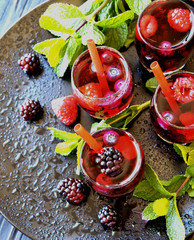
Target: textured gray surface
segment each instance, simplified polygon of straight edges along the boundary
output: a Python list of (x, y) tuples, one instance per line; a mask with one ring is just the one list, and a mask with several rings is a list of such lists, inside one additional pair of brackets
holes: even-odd
[[(54, 190), (59, 180), (64, 177), (75, 175), (76, 159), (75, 155), (66, 158), (53, 154), (56, 143), (45, 129), (52, 126), (69, 131), (73, 129), (63, 126), (55, 117), (50, 106), (50, 101), (54, 98), (71, 93), (69, 73), (64, 80), (57, 77), (42, 55), (40, 57), (43, 68), (43, 72), (38, 76), (30, 78), (23, 74), (17, 65), (17, 59), (24, 53), (30, 50), (35, 43), (52, 36), (45, 31), (40, 29), (38, 23), (38, 18), (48, 5), (48, 3), (27, 15), (19, 22), (2, 38), (0, 46), (0, 56), (1, 64), (0, 68), (1, 88), (0, 120), (1, 124), (0, 129), (0, 148), (1, 152), (0, 173), (1, 178), (0, 191), (0, 209), (11, 222), (23, 232), (36, 239), (113, 239), (112, 232), (105, 233), (100, 226), (96, 217), (98, 209), (105, 203), (112, 203), (120, 209), (123, 219), (122, 223), (124, 231), (121, 232), (117, 239), (151, 239), (161, 240), (166, 239), (164, 220), (149, 224), (146, 229), (140, 218), (139, 212), (144, 208), (146, 203), (139, 199), (134, 198), (131, 194), (121, 198), (112, 199), (101, 197), (95, 193), (91, 193), (88, 202), (81, 207), (73, 207), (59, 201)], [(171, 146), (158, 139), (151, 126), (149, 112), (145, 111), (128, 129), (136, 137), (142, 146), (148, 163), (155, 169), (161, 179), (167, 179), (176, 174), (183, 173), (185, 166), (181, 159), (176, 155)], [(136, 85), (132, 104), (140, 104), (152, 97), (144, 87), (144, 82), (149, 76), (144, 72), (139, 64), (134, 47), (123, 53), (132, 68)], [(28, 97), (38, 98), (44, 107), (44, 114), (43, 119), (30, 125), (23, 123), (18, 114), (18, 106)], [(179, 200), (179, 205), (181, 212), (181, 216), (186, 227), (187, 234), (192, 231), (193, 201), (184, 197)], [(0, 240), (9, 239), (26, 239), (24, 235), (19, 232), (1, 217), (1, 230)], [(81, 110), (80, 120), (87, 129), (94, 120)], [(184, 69), (193, 70), (194, 62), (192, 58)], [(82, 1), (67, 1), (78, 4)], [(21, 1), (13, 1), (17, 4)]]

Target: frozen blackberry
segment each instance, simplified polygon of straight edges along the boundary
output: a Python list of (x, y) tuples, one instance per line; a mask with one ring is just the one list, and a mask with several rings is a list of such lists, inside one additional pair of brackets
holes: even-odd
[(39, 57), (36, 55), (31, 53), (27, 53), (19, 59), (18, 62), (19, 65), (24, 72), (28, 74), (35, 74), (40, 68), (40, 64)]
[(101, 169), (101, 172), (113, 177), (116, 176), (122, 172), (122, 170), (121, 163), (123, 162), (123, 158), (122, 154), (118, 150), (113, 147), (104, 147), (98, 155), (96, 162), (100, 165)]
[(98, 218), (100, 222), (105, 230), (110, 229), (115, 230), (118, 226), (118, 214), (116, 210), (110, 205), (106, 205), (108, 206), (104, 206), (98, 213)]
[(22, 116), (24, 120), (24, 121), (28, 121), (37, 120), (42, 116), (43, 110), (39, 102), (40, 101), (31, 100), (29, 100), (27, 101), (20, 106), (20, 116)]
[(60, 181), (57, 187), (58, 192), (62, 195), (61, 196), (69, 202), (75, 205), (78, 205), (86, 200), (89, 194), (90, 190), (88, 186), (81, 180), (79, 179), (69, 178), (63, 179), (65, 180)]

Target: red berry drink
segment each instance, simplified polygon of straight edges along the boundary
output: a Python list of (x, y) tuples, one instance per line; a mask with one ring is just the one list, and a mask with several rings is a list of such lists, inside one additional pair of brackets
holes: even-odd
[(159, 0), (151, 3), (147, 7), (142, 13), (139, 17), (136, 28), (135, 41), (136, 48), (140, 61), (145, 68), (150, 72), (150, 64), (154, 61), (158, 61), (161, 68), (164, 72), (171, 72), (178, 69), (182, 68), (188, 60), (192, 53), (194, 42), (194, 16), (193, 12), (189, 6), (183, 2), (178, 0)]
[(132, 99), (133, 87), (132, 74), (130, 69), (126, 61), (122, 55), (117, 51), (109, 47), (97, 47), (98, 52), (102, 63), (107, 82), (109, 87), (108, 91), (102, 94), (101, 87), (97, 77), (95, 68), (93, 64), (88, 50), (82, 53), (75, 62), (72, 69), (72, 73), (71, 80), (73, 92), (80, 106), (93, 117), (102, 119), (110, 117), (115, 115), (127, 108), (130, 103)]
[(179, 112), (175, 113), (173, 112), (170, 107), (166, 98), (163, 94), (160, 87), (157, 88), (154, 94), (151, 105), (151, 119), (155, 130), (158, 136), (167, 142), (171, 143), (175, 143), (184, 144), (194, 141), (194, 73), (182, 72), (184, 73), (176, 73), (172, 75), (167, 77), (167, 79), (172, 91), (172, 96), (175, 100), (178, 105)]
[(93, 137), (99, 142), (100, 142), (103, 148), (98, 154), (91, 149), (87, 143), (85, 143), (82, 149), (81, 158), (81, 166), (82, 172), (86, 180), (91, 186), (94, 190), (103, 195), (111, 197), (117, 197), (123, 195), (132, 191), (142, 178), (144, 171), (144, 162), (145, 164), (144, 155), (142, 149), (140, 145), (133, 136), (129, 133), (120, 129), (114, 128), (107, 128), (98, 131), (92, 134)]

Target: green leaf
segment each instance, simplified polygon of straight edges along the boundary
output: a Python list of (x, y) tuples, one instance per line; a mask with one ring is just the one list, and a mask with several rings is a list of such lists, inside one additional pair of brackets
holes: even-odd
[(139, 15), (140, 13), (141, 15), (141, 13), (150, 2), (151, 4), (151, 0), (126, 0), (126, 2), (131, 10), (135, 13)]
[[(175, 193), (176, 191), (182, 184), (186, 178), (184, 175), (178, 175), (174, 176), (171, 180), (165, 181), (161, 181), (162, 185), (164, 186), (166, 190), (172, 193)], [(179, 196), (184, 195), (187, 190), (189, 186), (189, 182), (188, 181), (178, 194), (177, 196)]]
[(115, 3), (114, 1), (116, 0), (110, 0), (106, 6), (97, 14), (97, 17), (98, 21), (104, 20), (115, 16), (116, 15), (115, 8)]
[(62, 77), (67, 69), (69, 64), (72, 60), (74, 56), (74, 55), (76, 52), (78, 46), (77, 43), (76, 39), (72, 38), (70, 38), (67, 44), (65, 50), (64, 48), (63, 56), (56, 67), (54, 69), (56, 74), (60, 77)]
[(194, 177), (194, 164), (193, 164), (189, 166), (188, 166), (186, 170), (185, 175), (188, 176)]
[(62, 56), (63, 56), (63, 52), (62, 51), (66, 43), (66, 41), (64, 39), (60, 38), (58, 38), (56, 42), (51, 46), (47, 55), (48, 56), (46, 56), (51, 67), (55, 67), (59, 62)]
[(135, 15), (133, 20), (129, 21), (128, 26), (128, 34), (127, 39), (124, 45), (127, 49), (134, 41), (135, 39), (135, 31), (137, 19), (137, 15)]
[(84, 15), (88, 15), (94, 12), (99, 6), (102, 2), (104, 0), (96, 0), (92, 1), (87, 1), (80, 6), (79, 9)]
[(96, 22), (94, 22), (94, 24), (100, 27), (105, 28), (116, 28), (118, 27), (127, 20), (133, 20), (134, 16), (134, 13), (130, 10), (127, 11), (116, 16), (108, 19), (103, 20)]
[(153, 209), (153, 203), (150, 203), (144, 210), (142, 214), (142, 219), (145, 220), (150, 221), (148, 220), (153, 220), (159, 217), (160, 216), (156, 214)]
[(113, 117), (109, 118), (105, 120), (105, 123), (111, 125), (113, 127), (119, 127), (126, 128), (127, 125), (135, 118), (146, 108), (150, 105), (150, 101), (148, 101), (140, 105), (133, 105), (127, 108), (126, 110), (119, 114)]
[(151, 167), (147, 163), (145, 166), (145, 175), (147, 179), (151, 185), (152, 187), (153, 185), (154, 189), (161, 193), (163, 195), (167, 197), (169, 197), (173, 196), (173, 194), (169, 192), (164, 188), (157, 175)]
[(77, 18), (83, 17), (84, 15), (81, 10), (77, 7), (73, 5), (60, 3), (53, 3), (55, 4), (51, 4), (44, 13), (44, 16), (49, 16), (54, 18), (59, 21), (62, 19)]
[(55, 149), (56, 153), (57, 153), (63, 156), (67, 156), (77, 147), (78, 141), (73, 141), (71, 140), (69, 141), (58, 143)]
[(190, 187), (187, 191), (187, 192), (189, 196), (190, 197), (194, 197), (194, 189), (193, 189)]
[(155, 77), (153, 77), (147, 80), (145, 85), (147, 89), (151, 91), (152, 92), (154, 92), (156, 89), (158, 85), (158, 83)]
[(165, 195), (163, 195), (156, 190), (151, 185), (148, 180), (144, 180), (140, 182), (135, 189), (133, 193), (133, 195), (139, 198), (141, 198), (148, 201), (154, 201), (163, 197), (165, 197)]
[(189, 181), (189, 184), (193, 190), (194, 188), (194, 178), (191, 177)]
[(191, 145), (186, 146), (179, 144), (173, 144), (174, 149), (177, 153), (177, 154), (181, 156), (187, 165), (191, 165), (194, 164), (194, 143), (189, 144)]
[(77, 175), (80, 175), (81, 169), (80, 165), (81, 153), (82, 147), (84, 143), (84, 141), (82, 140), (78, 142), (77, 149), (77, 172), (76, 170)]
[(127, 39), (128, 33), (128, 27), (126, 23), (124, 23), (119, 26), (120, 27), (114, 28), (106, 28), (103, 32), (106, 36), (107, 40), (106, 38), (105, 45), (108, 46), (109, 46), (118, 50), (122, 47), (123, 47)]
[(170, 207), (168, 212), (166, 216), (166, 221), (167, 233), (169, 237), (170, 240), (184, 240), (185, 238), (185, 229), (179, 214), (176, 201), (176, 197), (175, 197), (171, 200), (170, 201)]
[(106, 39), (106, 37), (103, 33), (103, 32), (98, 29), (99, 28), (93, 25), (94, 24), (88, 23), (90, 24), (86, 24), (86, 27), (84, 32), (82, 32), (82, 43), (83, 45), (87, 45), (87, 40), (92, 38), (94, 40), (95, 44), (99, 45), (103, 45)]
[(65, 27), (59, 22), (55, 19), (51, 17), (42, 15), (39, 21), (40, 26), (44, 29), (49, 30), (57, 31), (62, 32), (67, 34), (72, 35), (75, 31), (71, 29)]
[(51, 38), (53, 39), (49, 39), (36, 44), (33, 48), (33, 50), (41, 54), (43, 54), (47, 56), (52, 45), (56, 43), (58, 40), (57, 38)]
[(48, 130), (50, 130), (53, 136), (61, 140), (68, 141), (78, 141), (82, 138), (80, 136), (75, 133), (71, 133), (64, 131), (54, 128), (48, 128)]
[(153, 205), (153, 209), (155, 213), (159, 216), (165, 216), (167, 213), (169, 209), (170, 204), (168, 199), (166, 198), (162, 198), (160, 199), (156, 199), (158, 200), (154, 201)]
[(98, 124), (98, 122), (96, 122), (92, 124), (90, 132), (91, 132), (91, 133), (102, 129), (105, 128), (111, 127), (111, 126), (105, 123), (105, 120), (101, 120)]

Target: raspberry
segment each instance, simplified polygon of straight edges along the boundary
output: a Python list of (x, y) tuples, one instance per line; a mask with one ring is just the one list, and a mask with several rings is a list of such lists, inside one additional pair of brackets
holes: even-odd
[(190, 29), (192, 24), (191, 20), (190, 11), (188, 9), (176, 8), (169, 11), (167, 17), (169, 25), (174, 29), (179, 32), (186, 32)]
[(194, 100), (194, 78), (190, 76), (191, 77), (181, 77), (177, 78), (172, 87), (174, 97), (176, 100), (177, 101), (183, 103), (192, 102), (190, 101)]
[(69, 96), (57, 98), (57, 99), (52, 100), (51, 105), (54, 112), (61, 122), (65, 124), (65, 125), (69, 125), (73, 124), (76, 119), (77, 119), (78, 115), (78, 108), (77, 103), (74, 97), (75, 96), (70, 95)]
[(29, 100), (27, 101), (21, 105), (19, 111), (20, 109), (20, 115), (23, 117), (24, 121), (28, 121), (37, 120), (42, 116), (43, 112), (43, 110), (39, 102), (40, 101), (31, 100)]
[(140, 23), (140, 30), (142, 35), (146, 38), (152, 37), (156, 32), (158, 28), (158, 24), (156, 18), (153, 16), (149, 15), (145, 15), (141, 18)]
[(79, 89), (84, 95), (95, 98), (101, 98), (102, 96), (101, 88), (99, 83), (95, 83), (91, 82), (92, 83), (88, 83), (80, 87), (79, 88)]
[(81, 180), (79, 179), (69, 178), (63, 179), (65, 180), (60, 181), (57, 187), (58, 192), (59, 192), (64, 199), (71, 203), (75, 205), (78, 205), (85, 201), (86, 201), (90, 191), (89, 187)]
[(100, 165), (101, 169), (101, 172), (110, 175), (108, 176), (113, 176), (113, 177), (118, 175), (122, 172), (121, 163), (123, 162), (123, 158), (121, 154), (118, 150), (113, 147), (104, 147), (98, 155), (96, 162)]
[(118, 224), (118, 214), (116, 210), (110, 205), (106, 205), (108, 206), (104, 206), (98, 213), (98, 218), (100, 222), (105, 230), (110, 229), (116, 229)]
[(36, 55), (31, 53), (27, 53), (19, 59), (18, 62), (19, 65), (24, 72), (28, 74), (35, 74), (40, 68), (40, 64), (39, 57)]

